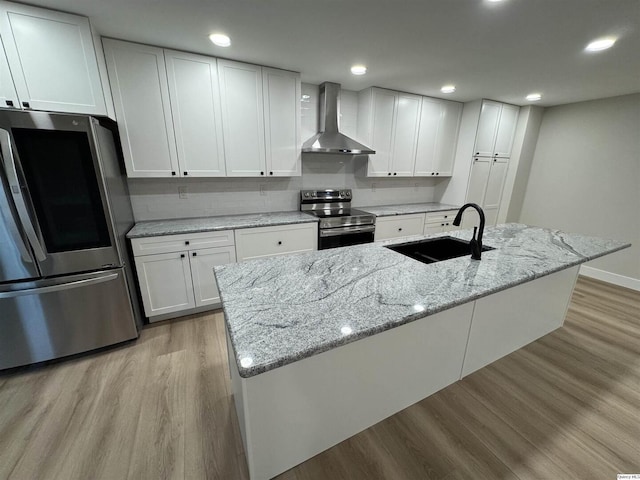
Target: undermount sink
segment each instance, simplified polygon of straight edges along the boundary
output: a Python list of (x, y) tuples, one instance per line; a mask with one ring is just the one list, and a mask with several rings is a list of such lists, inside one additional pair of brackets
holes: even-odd
[[(395, 245), (385, 246), (388, 248), (397, 252), (424, 263), (433, 263), (464, 256), (471, 254), (469, 242), (448, 236), (417, 241)], [(483, 246), (482, 251), (494, 250), (494, 247)]]

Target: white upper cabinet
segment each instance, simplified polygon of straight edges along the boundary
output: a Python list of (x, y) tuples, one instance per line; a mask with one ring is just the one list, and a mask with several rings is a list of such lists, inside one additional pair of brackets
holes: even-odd
[(116, 114), (128, 177), (169, 177), (179, 175), (179, 170), (163, 50), (159, 48), (104, 38), (103, 42)]
[(512, 150), (519, 111), (519, 107), (506, 104), (503, 104), (497, 130), (494, 151), (494, 156), (499, 157), (510, 157)]
[(5, 108), (20, 108), (19, 102), (5, 53), (2, 41), (0, 37), (0, 107)]
[(224, 146), (228, 176), (266, 176), (266, 166), (262, 67), (226, 60), (218, 60), (218, 66), (222, 112), (222, 120), (224, 139)]
[(175, 134), (179, 167), (181, 176), (204, 176), (208, 177), (225, 176), (225, 165), (217, 65), (215, 58), (174, 51), (164, 50), (171, 109)]
[(30, 109), (96, 115), (106, 115), (106, 106), (89, 22), (87, 18), (9, 2), (0, 2), (0, 31), (16, 90), (22, 107)]
[(500, 103), (492, 101), (484, 100), (481, 108), (474, 151), (474, 156), (491, 157), (497, 156), (502, 157), (510, 157), (514, 138), (516, 125), (519, 111), (519, 107)]
[(378, 88), (371, 88), (360, 92), (359, 99), (358, 138), (364, 143), (372, 147), (377, 153), (369, 155), (368, 176), (412, 176), (415, 162), (416, 145), (420, 118), (420, 96), (396, 92)]
[(416, 156), (416, 150), (420, 120), (421, 96), (402, 93), (398, 93), (396, 100), (396, 108), (394, 126), (394, 134), (392, 160), (391, 170), (394, 176), (413, 176)]
[(462, 112), (462, 103), (447, 101), (433, 98), (423, 97), (422, 102), (414, 176), (452, 176), (455, 151)]
[(300, 103), (301, 95), (301, 81), (298, 73), (263, 67), (262, 72), (264, 105), (265, 131), (266, 173), (270, 176), (301, 176), (301, 107)]

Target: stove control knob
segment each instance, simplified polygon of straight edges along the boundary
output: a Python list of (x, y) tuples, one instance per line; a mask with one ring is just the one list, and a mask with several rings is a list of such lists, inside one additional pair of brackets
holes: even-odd
[(350, 197), (351, 195), (352, 194), (348, 191), (344, 193), (347, 195), (345, 196)]
[(309, 192), (305, 192), (304, 195), (304, 197), (308, 197), (307, 198), (310, 196)]
[(312, 197), (315, 197), (316, 195), (315, 191), (314, 193), (313, 191), (311, 194)]
[(339, 193), (339, 197), (341, 198), (345, 196), (345, 192), (344, 191), (340, 191)]

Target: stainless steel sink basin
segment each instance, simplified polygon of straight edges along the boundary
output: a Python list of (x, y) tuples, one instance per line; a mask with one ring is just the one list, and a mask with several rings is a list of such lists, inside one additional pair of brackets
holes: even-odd
[[(417, 241), (396, 245), (390, 245), (385, 247), (424, 263), (433, 263), (463, 256), (470, 255), (471, 253), (469, 242), (452, 237), (442, 237)], [(483, 246), (481, 251), (486, 251), (493, 250), (493, 247)]]

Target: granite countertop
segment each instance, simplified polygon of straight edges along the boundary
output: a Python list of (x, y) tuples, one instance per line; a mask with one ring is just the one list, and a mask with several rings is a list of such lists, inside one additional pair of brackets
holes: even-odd
[[(225, 319), (241, 377), (247, 378), (424, 317), (622, 249), (630, 245), (622, 242), (517, 224), (508, 224), (486, 228), (483, 243), (496, 249), (482, 253), (482, 261), (474, 261), (468, 256), (432, 264), (425, 264), (383, 247), (388, 244), (403, 243), (395, 240), (214, 267), (223, 304)], [(467, 239), (472, 235), (470, 229), (427, 236), (452, 236)]]
[(357, 207), (359, 209), (375, 215), (377, 217), (400, 215), (409, 214), (434, 212), (452, 210), (458, 210), (460, 206), (430, 202), (425, 203), (405, 204), (392, 205)]
[(299, 211), (280, 212), (234, 215), (162, 220), (138, 222), (127, 234), (127, 238), (134, 238), (203, 232), (234, 229), (292, 224), (318, 222), (319, 218)]

